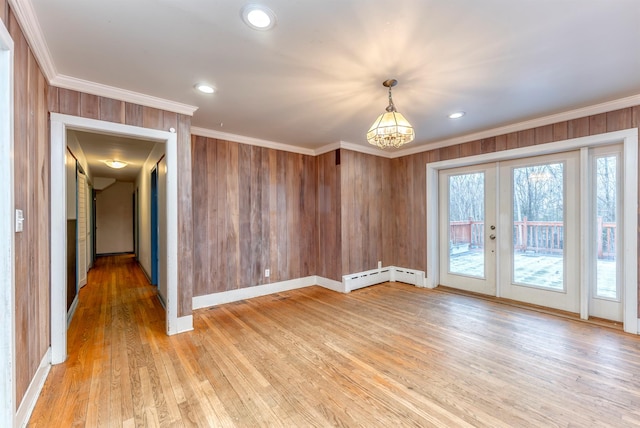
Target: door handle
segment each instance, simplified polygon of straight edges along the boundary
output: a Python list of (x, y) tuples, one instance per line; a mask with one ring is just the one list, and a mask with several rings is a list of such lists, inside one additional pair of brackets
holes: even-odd
[(496, 236), (494, 234), (490, 234), (489, 237), (491, 240), (495, 240), (496, 238)]

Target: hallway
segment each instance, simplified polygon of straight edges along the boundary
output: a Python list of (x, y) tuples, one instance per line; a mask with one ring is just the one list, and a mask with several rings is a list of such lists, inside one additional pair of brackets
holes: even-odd
[(79, 291), (79, 304), (68, 331), (68, 358), (65, 363), (53, 366), (31, 419), (30, 426), (69, 426), (77, 424), (89, 427), (102, 426), (127, 425), (128, 419), (133, 427), (133, 414), (138, 410), (140, 415), (144, 415), (144, 408), (154, 403), (145, 403), (145, 398), (154, 394), (144, 394), (160, 387), (154, 359), (158, 344), (150, 341), (156, 338), (163, 340), (169, 339), (165, 334), (164, 310), (156, 296), (156, 289), (148, 283), (133, 254), (97, 257), (94, 268), (89, 271), (88, 284)]

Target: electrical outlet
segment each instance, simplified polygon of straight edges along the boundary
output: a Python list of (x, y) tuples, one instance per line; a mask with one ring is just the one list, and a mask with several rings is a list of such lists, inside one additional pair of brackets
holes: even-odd
[(23, 231), (24, 219), (23, 211), (19, 209), (15, 209), (15, 232), (21, 232)]
[(378, 261), (378, 269), (381, 269), (382, 267), (382, 262), (380, 261)]
[(270, 275), (270, 269), (265, 269), (264, 275), (267, 279)]

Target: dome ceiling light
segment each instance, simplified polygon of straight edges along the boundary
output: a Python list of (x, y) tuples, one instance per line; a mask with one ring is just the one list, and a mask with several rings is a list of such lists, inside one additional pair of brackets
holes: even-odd
[(114, 159), (110, 159), (112, 160), (104, 160), (103, 162), (108, 166), (111, 168), (116, 169), (121, 169), (127, 166), (128, 164), (127, 162), (121, 161)]

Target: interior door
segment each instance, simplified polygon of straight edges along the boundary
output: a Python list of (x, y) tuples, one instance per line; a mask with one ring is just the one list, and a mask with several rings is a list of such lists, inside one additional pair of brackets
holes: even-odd
[(489, 295), (496, 295), (496, 238), (498, 234), (496, 226), (496, 164), (488, 164), (440, 171), (439, 179), (440, 217), (440, 284), (446, 286)]
[(78, 289), (87, 283), (87, 268), (88, 264), (87, 245), (87, 217), (88, 213), (87, 206), (87, 189), (86, 191), (87, 183), (86, 176), (82, 171), (78, 169), (77, 174), (77, 230), (76, 234), (77, 238), (77, 269)]
[(499, 297), (511, 299), (576, 313), (580, 312), (579, 228), (580, 224), (579, 197), (580, 189), (578, 179), (579, 152), (572, 152), (514, 160), (501, 163), (499, 173), (500, 187), (500, 240), (499, 247), (501, 267), (499, 281)]

